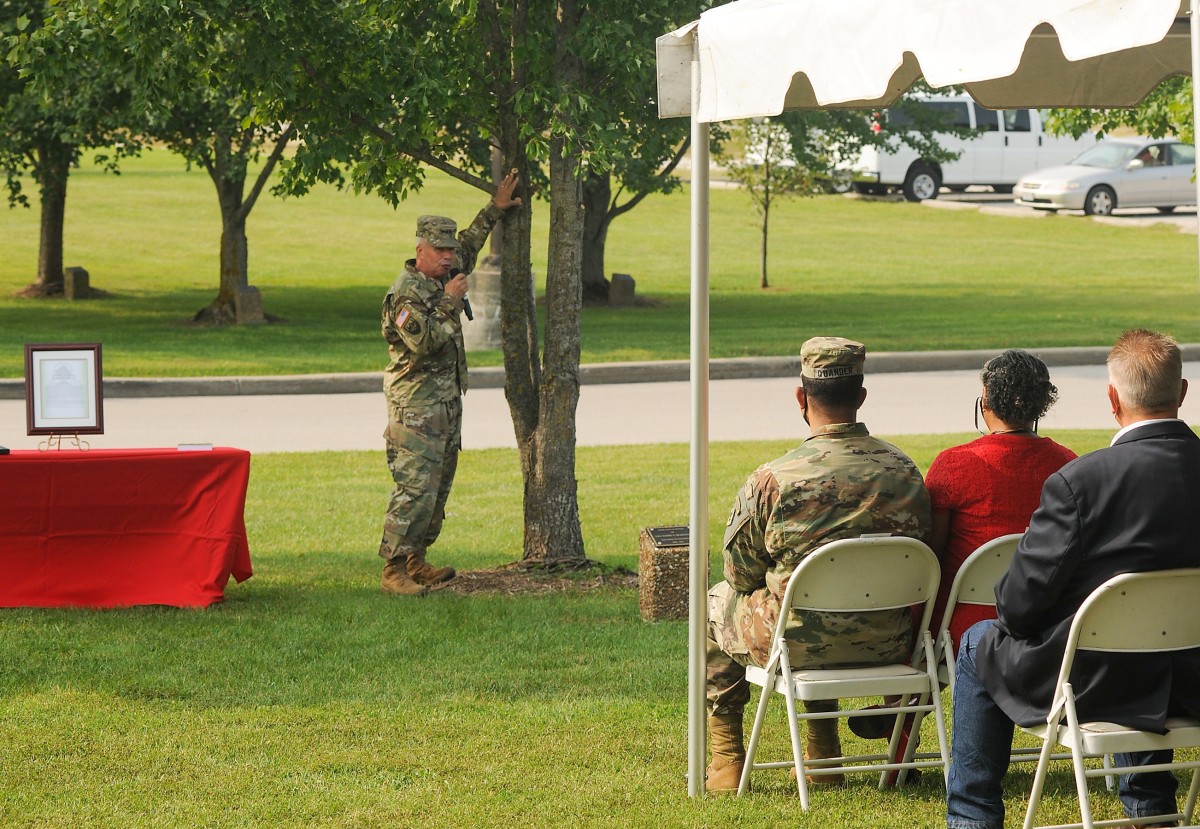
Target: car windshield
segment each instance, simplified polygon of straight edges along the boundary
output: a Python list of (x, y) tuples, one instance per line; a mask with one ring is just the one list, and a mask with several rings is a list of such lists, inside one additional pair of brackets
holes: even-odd
[(1101, 142), (1088, 149), (1069, 163), (1073, 165), (1088, 166), (1110, 169), (1116, 169), (1132, 158), (1139, 148), (1137, 145), (1112, 142)]

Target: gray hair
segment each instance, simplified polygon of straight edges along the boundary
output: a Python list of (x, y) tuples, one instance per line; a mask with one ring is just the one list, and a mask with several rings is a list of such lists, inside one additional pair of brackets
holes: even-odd
[(1110, 384), (1115, 388), (1122, 403), (1131, 410), (1142, 413), (1177, 409), (1182, 385), (1182, 355), (1177, 342), (1169, 336), (1144, 329), (1135, 329), (1123, 333), (1108, 355), (1107, 364)]

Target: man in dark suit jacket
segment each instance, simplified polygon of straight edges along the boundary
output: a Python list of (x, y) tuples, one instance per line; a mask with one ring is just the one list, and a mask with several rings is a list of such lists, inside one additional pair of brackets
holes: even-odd
[[(1200, 440), (1177, 415), (1187, 389), (1179, 347), (1170, 337), (1138, 329), (1123, 334), (1108, 356), (1109, 398), (1120, 429), (1110, 446), (1072, 461), (1045, 482), (1039, 506), (1008, 570), (996, 586), (998, 620), (978, 623), (964, 635), (956, 668), (952, 762), (949, 780), (947, 825), (953, 829), (1002, 829), (1004, 816), (1001, 786), (1010, 755), (1014, 722), (1025, 726), (1043, 723), (1049, 711), (1070, 625), (1077, 608), (1093, 590), (1115, 574), (1200, 566)], [(1168, 712), (1200, 715), (1200, 652), (1187, 651), (1174, 654), (1128, 655), (1079, 654), (1072, 675), (1081, 720), (1112, 722), (1162, 733)], [(1176, 779), (1168, 772), (1122, 775), (1119, 794), (1128, 817), (1175, 812)], [(1124, 755), (1121, 759), (1140, 765), (1166, 761), (1170, 751)]]

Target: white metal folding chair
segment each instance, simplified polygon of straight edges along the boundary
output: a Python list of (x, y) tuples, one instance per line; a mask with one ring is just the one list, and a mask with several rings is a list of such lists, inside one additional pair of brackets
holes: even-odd
[[(1085, 768), (1084, 756), (1200, 746), (1200, 719), (1168, 718), (1166, 735), (1139, 731), (1111, 723), (1079, 721), (1069, 676), (1077, 651), (1121, 653), (1169, 652), (1200, 647), (1200, 610), (1195, 599), (1200, 593), (1200, 568), (1117, 575), (1095, 589), (1079, 608), (1071, 625), (1053, 702), (1045, 725), (1022, 729), (1044, 740), (1023, 827), (1033, 827), (1054, 745), (1070, 748), (1081, 814), (1081, 822), (1058, 825), (1055, 829), (1171, 823), (1181, 820), (1190, 825), (1200, 785), (1200, 761), (1184, 761), (1135, 767)], [(1194, 770), (1183, 812), (1166, 815), (1093, 821), (1087, 779), (1128, 771), (1159, 771), (1190, 768)]]
[[(809, 809), (808, 776), (870, 771), (881, 771), (881, 789), (890, 770), (941, 767), (945, 776), (949, 760), (948, 740), (939, 691), (932, 638), (928, 630), (940, 574), (938, 560), (927, 546), (916, 539), (876, 535), (831, 542), (805, 556), (789, 580), (766, 667), (747, 667), (747, 681), (763, 687), (748, 747), (738, 794), (746, 792), (751, 770), (794, 766), (802, 809)], [(915, 607), (922, 607), (919, 635), (906, 662), (868, 667), (792, 670), (783, 633), (792, 609), (849, 613)], [(891, 762), (900, 740), (900, 729), (894, 729), (887, 753), (805, 760), (799, 724), (807, 720), (840, 718), (858, 714), (892, 716), (915, 715), (913, 733), (919, 729), (922, 717), (931, 710), (935, 716), (941, 756), (933, 760), (914, 760), (915, 739), (899, 761)], [(786, 700), (793, 757), (791, 761), (755, 763), (754, 759), (771, 693), (781, 693)], [(811, 713), (801, 710), (796, 701), (892, 696), (910, 700), (910, 704), (887, 709), (855, 709)]]
[[(943, 686), (949, 686), (952, 696), (954, 687), (956, 650), (950, 628), (954, 614), (961, 604), (996, 607), (995, 586), (1010, 565), (1023, 533), (1016, 533), (999, 537), (981, 545), (965, 560), (956, 574), (951, 586), (941, 620), (937, 629), (937, 648), (939, 660), (939, 678)], [(1032, 762), (1038, 760), (1040, 749), (1021, 747), (1013, 749), (1009, 762)], [(1050, 759), (1057, 760), (1071, 759), (1070, 753), (1053, 753)], [(1115, 787), (1113, 775), (1106, 778), (1107, 787), (1111, 790)], [(1110, 762), (1106, 755), (1102, 761), (1107, 767)]]
[(948, 685), (953, 693), (955, 662), (956, 655), (950, 627), (954, 614), (960, 605), (980, 605), (994, 608), (996, 603), (994, 588), (1001, 576), (1007, 571), (1023, 533), (1015, 533), (996, 538), (979, 546), (963, 563), (953, 579), (942, 616), (937, 629), (937, 647), (940, 659), (939, 673), (943, 684)]

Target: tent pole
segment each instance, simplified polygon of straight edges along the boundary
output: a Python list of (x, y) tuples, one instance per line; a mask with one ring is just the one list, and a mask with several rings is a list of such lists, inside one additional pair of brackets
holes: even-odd
[(707, 596), (709, 572), (708, 536), (709, 293), (709, 124), (696, 118), (699, 103), (700, 63), (692, 59), (691, 180), (691, 229), (690, 372), (691, 408), (689, 539), (690, 562), (689, 579), (688, 790), (690, 797), (703, 795), (706, 751), (706, 693)]
[[(1197, 145), (1197, 131), (1200, 126), (1197, 116), (1200, 111), (1200, 85), (1197, 81), (1197, 69), (1200, 65), (1200, 20), (1198, 20), (1198, 8), (1200, 4), (1197, 0), (1190, 0), (1189, 26), (1191, 49), (1191, 65), (1193, 116), (1193, 135), (1192, 140), (1193, 146)], [(1197, 198), (1197, 224), (1198, 228), (1197, 241), (1198, 263), (1200, 263), (1200, 175), (1194, 175)]]

